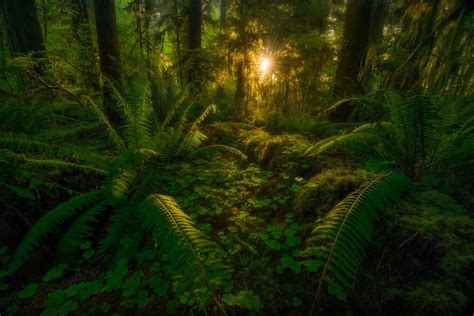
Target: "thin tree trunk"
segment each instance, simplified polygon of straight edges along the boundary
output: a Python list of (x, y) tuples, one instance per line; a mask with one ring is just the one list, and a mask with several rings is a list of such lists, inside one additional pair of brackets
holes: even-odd
[(228, 0), (220, 0), (220, 27), (223, 28), (225, 27), (227, 16), (227, 10)]
[(42, 4), (42, 8), (43, 30), (45, 44), (47, 42), (48, 34), (48, 18), (47, 9), (46, 5), (45, 0), (42, 0), (41, 6)]
[(154, 1), (152, 0), (145, 0), (145, 13), (144, 26), (144, 30), (145, 44), (148, 61), (148, 65), (150, 66), (151, 62), (151, 52), (152, 54), (151, 39), (150, 33), (151, 17), (153, 16), (154, 12)]
[(188, 50), (187, 54), (188, 60), (188, 65), (187, 80), (196, 90), (200, 90), (202, 82), (201, 73), (201, 66), (199, 60), (199, 56), (201, 47), (202, 35), (202, 5), (201, 0), (189, 0), (188, 13)]
[[(101, 72), (118, 85), (122, 84), (120, 52), (116, 19), (115, 4), (114, 0), (95, 0), (95, 11), (97, 35), (99, 50)], [(104, 85), (104, 106), (106, 113), (114, 124), (120, 123), (120, 116), (110, 95), (107, 82)]]
[(139, 45), (141, 57), (143, 58), (144, 56), (143, 38), (142, 23), (142, 7), (141, 0), (135, 0), (134, 3), (134, 9), (136, 17), (136, 26), (137, 40)]
[(86, 61), (82, 66), (80, 70), (85, 84), (95, 90), (100, 89), (99, 85), (97, 65), (94, 61), (96, 51), (93, 44), (90, 26), (90, 20), (87, 2), (86, 0), (70, 0), (71, 10), (71, 22), (72, 36), (74, 40), (79, 47), (80, 58), (84, 61)]
[(182, 66), (181, 66), (183, 61), (182, 57), (181, 42), (181, 33), (180, 31), (181, 27), (179, 19), (179, 11), (178, 4), (177, 0), (174, 0), (174, 18), (175, 26), (176, 38), (177, 60), (178, 67), (177, 67), (179, 83), (181, 87), (183, 84), (183, 75)]
[(0, 60), (1, 69), (0, 76), (1, 78), (5, 78), (6, 71), (5, 66), (6, 66), (5, 49), (5, 43), (3, 25), (1, 18), (0, 21), (0, 56), (1, 62)]

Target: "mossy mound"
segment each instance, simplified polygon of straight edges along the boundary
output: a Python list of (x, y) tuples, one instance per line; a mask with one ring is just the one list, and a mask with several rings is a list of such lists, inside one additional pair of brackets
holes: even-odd
[(356, 169), (352, 169), (345, 167), (338, 167), (331, 169), (325, 170), (309, 179), (308, 181), (298, 193), (295, 202), (295, 210), (304, 215), (315, 214), (319, 215), (328, 210), (338, 202), (365, 182), (373, 175), (365, 170)]

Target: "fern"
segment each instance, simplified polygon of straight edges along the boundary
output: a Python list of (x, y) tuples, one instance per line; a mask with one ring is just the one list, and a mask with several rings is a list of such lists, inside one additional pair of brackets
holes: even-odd
[(44, 141), (35, 139), (31, 136), (12, 133), (10, 132), (0, 132), (0, 143), (4, 148), (14, 150), (20, 150), (28, 152), (38, 152), (53, 156), (60, 156), (70, 158), (76, 158), (85, 161), (105, 161), (105, 158), (92, 152), (86, 151), (80, 148), (69, 146), (45, 143)]
[(117, 149), (122, 150), (120, 149), (125, 149), (126, 146), (123, 140), (115, 129), (112, 125), (107, 117), (102, 110), (100, 110), (93, 100), (89, 97), (87, 97), (87, 99), (91, 105), (94, 113), (99, 121), (99, 122), (105, 126), (107, 132), (107, 136), (110, 141), (115, 145)]
[(301, 253), (309, 259), (305, 263), (309, 271), (321, 271), (312, 311), (322, 291), (323, 284), (328, 283), (330, 293), (335, 293), (338, 298), (345, 299), (343, 288), (350, 288), (359, 267), (363, 260), (365, 243), (371, 241), (378, 215), (384, 208), (398, 199), (403, 191), (409, 187), (409, 179), (401, 173), (395, 172), (388, 174), (384, 174), (351, 194), (335, 206), (331, 212), (317, 222), (309, 240), (310, 245)]
[(349, 134), (338, 136), (334, 136), (324, 139), (313, 145), (308, 148), (305, 153), (306, 156), (313, 157), (320, 155), (333, 149), (343, 148), (347, 150), (347, 149), (351, 149), (356, 152), (360, 154), (364, 154), (366, 156), (372, 156), (379, 157), (378, 152), (374, 149), (374, 145), (381, 141), (376, 134), (359, 132), (355, 132)]
[(28, 259), (32, 255), (34, 248), (39, 247), (47, 237), (55, 233), (57, 229), (78, 214), (82, 210), (86, 209), (99, 202), (103, 196), (102, 192), (90, 192), (79, 195), (61, 204), (41, 217), (34, 225), (22, 240), (11, 260), (7, 269), (10, 275), (18, 270)]
[(127, 145), (134, 148), (140, 148), (149, 144), (151, 137), (151, 115), (150, 92), (143, 80), (136, 79), (131, 80), (131, 84), (128, 89), (123, 92), (120, 91), (112, 81), (110, 81), (109, 87), (112, 97), (116, 102), (118, 106), (122, 111), (125, 122), (122, 128)]
[(80, 247), (82, 243), (92, 236), (93, 229), (92, 225), (98, 221), (98, 216), (106, 210), (106, 204), (102, 202), (96, 205), (85, 212), (79, 216), (69, 228), (60, 241), (58, 245), (58, 253), (61, 258), (66, 260), (72, 257), (75, 253)]
[[(215, 293), (215, 286), (230, 276), (231, 270), (219, 258), (219, 250), (216, 244), (208, 240), (204, 234), (196, 228), (190, 217), (183, 212), (172, 198), (167, 196), (155, 194), (150, 196), (142, 203), (138, 209), (138, 215), (141, 221), (146, 228), (152, 235), (154, 240), (170, 258), (182, 274), (195, 277), (198, 276), (200, 280), (208, 289), (211, 293)], [(218, 304), (217, 296), (214, 296), (214, 300)]]

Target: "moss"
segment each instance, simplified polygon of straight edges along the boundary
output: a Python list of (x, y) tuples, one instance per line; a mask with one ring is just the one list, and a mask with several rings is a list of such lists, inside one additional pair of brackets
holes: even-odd
[(296, 211), (305, 215), (310, 214), (316, 214), (320, 215), (323, 211), (327, 211), (338, 202), (365, 182), (371, 177), (370, 173), (366, 171), (357, 169), (355, 170), (349, 168), (339, 167), (332, 169), (326, 170), (312, 177), (298, 193), (295, 203), (295, 207)]
[(272, 135), (262, 129), (259, 129), (242, 134), (242, 141), (244, 145), (244, 152), (250, 157), (264, 166), (271, 169), (279, 169), (283, 168), (290, 173), (295, 170), (298, 171), (306, 162), (305, 152), (312, 143), (305, 137), (300, 135), (292, 134)]
[(391, 307), (396, 309), (398, 314), (445, 315), (466, 313), (469, 305), (473, 305), (474, 289), (474, 220), (464, 207), (448, 196), (436, 191), (425, 191), (409, 197), (397, 207), (387, 210), (384, 229), (379, 231), (379, 239), (367, 253), (369, 257), (360, 275), (363, 276), (357, 286), (355, 293), (358, 302), (371, 303), (374, 309), (389, 311)]

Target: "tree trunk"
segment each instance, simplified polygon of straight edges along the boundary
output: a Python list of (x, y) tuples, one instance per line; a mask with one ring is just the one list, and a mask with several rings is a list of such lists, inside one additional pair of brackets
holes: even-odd
[(47, 8), (45, 0), (42, 0), (41, 5), (43, 28), (44, 39), (45, 43), (47, 42), (48, 34), (48, 15)]
[(88, 8), (86, 0), (70, 0), (71, 8), (71, 23), (73, 36), (77, 43), (83, 44), (85, 46), (92, 46), (91, 38), (89, 30), (89, 15)]
[(188, 13), (188, 53), (187, 51), (188, 59), (188, 68), (187, 77), (188, 81), (195, 89), (199, 90), (202, 82), (200, 65), (199, 58), (200, 51), (201, 47), (202, 35), (202, 5), (201, 0), (189, 0)]
[(385, 18), (388, 8), (388, 4), (387, 0), (376, 0), (372, 12), (373, 12), (369, 40), (370, 45), (374, 44), (378, 44), (382, 41), (385, 22)]
[[(99, 50), (100, 64), (101, 72), (120, 86), (122, 82), (120, 56), (120, 52), (116, 19), (115, 5), (114, 0), (95, 0), (95, 12), (97, 36)], [(110, 95), (107, 82), (104, 85), (104, 106), (106, 113), (113, 123), (120, 123), (120, 116)]]
[(240, 61), (237, 66), (236, 75), (236, 89), (234, 99), (236, 114), (238, 118), (244, 117), (245, 113), (245, 107), (244, 109), (245, 101), (245, 89), (244, 66), (244, 62)]
[(227, 15), (227, 10), (228, 0), (220, 0), (220, 26), (221, 28), (225, 27)]
[(148, 61), (148, 66), (150, 66), (151, 62), (151, 55), (152, 51), (151, 42), (150, 30), (151, 18), (155, 12), (155, 7), (154, 0), (145, 0), (144, 4), (145, 6), (144, 30), (144, 37)]
[(34, 0), (3, 0), (2, 11), (3, 19), (10, 49), (15, 54), (26, 54), (32, 52), (34, 57), (44, 57), (45, 45), (37, 10)]
[(174, 0), (173, 4), (174, 14), (174, 20), (176, 36), (176, 40), (177, 60), (177, 65), (178, 79), (180, 86), (182, 86), (184, 81), (183, 76), (183, 72), (182, 67), (183, 59), (181, 47), (181, 27), (180, 23), (179, 14), (178, 1)]
[(359, 75), (364, 64), (369, 42), (369, 38), (371, 25), (372, 0), (349, 0), (346, 7), (343, 43), (335, 79), (334, 88), (334, 95), (339, 96), (348, 96), (360, 92), (360, 88)]
[(80, 59), (85, 62), (81, 64), (80, 71), (82, 75), (84, 85), (88, 86), (95, 90), (100, 89), (99, 84), (97, 66), (95, 62), (95, 54), (96, 52), (93, 44), (90, 26), (90, 20), (87, 2), (86, 0), (70, 0), (71, 12), (71, 25), (72, 37), (78, 46)]
[(5, 43), (3, 25), (2, 19), (0, 19), (0, 59), (1, 59), (0, 63), (1, 69), (0, 74), (0, 78), (5, 78), (6, 71), (5, 66), (6, 66), (5, 49)]

